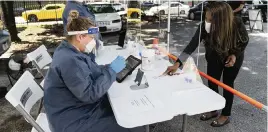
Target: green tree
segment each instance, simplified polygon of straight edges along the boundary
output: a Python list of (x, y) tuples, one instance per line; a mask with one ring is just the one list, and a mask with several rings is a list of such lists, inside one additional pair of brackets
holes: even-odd
[(18, 36), (18, 32), (16, 26), (14, 13), (13, 8), (14, 1), (1, 1), (1, 3), (4, 19), (5, 26), (6, 26), (9, 32), (11, 37), (11, 41), (13, 41), (20, 42), (21, 40)]

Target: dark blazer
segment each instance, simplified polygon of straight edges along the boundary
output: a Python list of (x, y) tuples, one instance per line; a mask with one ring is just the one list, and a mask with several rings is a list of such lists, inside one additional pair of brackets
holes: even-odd
[[(228, 54), (230, 55), (233, 54), (238, 58), (242, 55), (244, 55), (244, 51), (248, 43), (249, 39), (247, 31), (244, 24), (243, 23), (242, 19), (239, 17), (235, 17), (235, 19), (234, 19), (236, 27), (234, 27), (238, 32), (240, 37), (237, 37), (237, 48), (233, 49), (230, 49)], [(190, 42), (180, 55), (178, 58), (177, 62), (180, 62), (182, 66), (182, 62), (185, 62), (189, 56), (193, 53), (198, 46), (199, 42), (200, 24), (199, 26), (195, 33)], [(202, 21), (201, 26), (200, 42), (203, 41), (205, 45), (206, 54), (206, 58), (208, 56), (221, 57), (217, 53), (213, 47), (213, 44), (209, 44), (211, 43), (205, 39), (208, 37), (209, 33), (206, 32), (205, 27), (205, 22), (203, 22)]]

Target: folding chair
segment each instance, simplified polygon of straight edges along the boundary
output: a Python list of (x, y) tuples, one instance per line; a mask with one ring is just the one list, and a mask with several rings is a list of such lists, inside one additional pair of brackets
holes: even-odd
[(264, 29), (263, 30), (263, 25), (262, 14), (260, 9), (256, 10), (257, 9), (250, 9), (248, 10), (249, 20), (249, 24), (251, 33), (255, 28), (255, 30), (259, 30), (263, 31)]
[[(42, 75), (44, 79), (43, 80), (41, 83), (42, 88), (43, 90), (43, 86), (46, 73), (48, 71), (49, 67), (49, 65), (52, 61), (52, 59), (50, 55), (47, 51), (47, 48), (43, 45), (41, 45), (41, 46), (37, 48), (37, 49), (32, 52), (27, 54), (27, 59), (32, 62), (35, 67), (36, 67), (38, 72)], [(40, 112), (42, 108), (43, 103), (43, 99), (42, 98), (38, 112), (40, 113)]]
[(51, 132), (47, 118), (46, 114), (44, 113), (40, 113), (37, 118), (35, 122), (34, 118), (30, 115), (30, 111), (35, 103), (43, 97), (44, 93), (42, 89), (40, 87), (35, 81), (33, 76), (29, 71), (25, 71), (21, 77), (20, 78), (6, 95), (5, 98), (22, 114), (26, 121), (30, 123), (33, 127), (31, 132)]
[(47, 71), (49, 67), (48, 66), (52, 61), (52, 59), (50, 55), (47, 51), (47, 48), (43, 45), (42, 45), (34, 51), (30, 53), (27, 54), (27, 59), (33, 63), (33, 64), (37, 69), (40, 74), (41, 74), (44, 78), (46, 74), (47, 73), (42, 71), (42, 70), (46, 70)]

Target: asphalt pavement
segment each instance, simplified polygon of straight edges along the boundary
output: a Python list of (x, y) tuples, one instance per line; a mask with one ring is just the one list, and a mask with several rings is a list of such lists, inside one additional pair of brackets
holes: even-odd
[[(266, 22), (264, 32), (255, 31), (252, 33), (249, 31), (250, 40), (245, 52), (245, 57), (243, 65), (235, 82), (235, 89), (267, 105), (267, 41), (268, 39), (267, 26)], [(199, 115), (188, 117), (188, 121), (187, 132), (263, 132), (267, 132), (267, 114), (263, 111), (256, 108), (248, 103), (237, 97), (235, 97), (232, 112), (231, 123), (221, 128), (214, 128), (209, 125), (213, 120), (203, 122), (199, 120)], [(186, 21), (187, 22), (173, 21), (171, 25), (170, 52), (177, 55), (184, 49), (191, 39), (197, 28), (198, 22)], [(12, 106), (4, 99), (0, 99), (0, 132), (14, 132), (29, 131), (30, 127), (24, 122), (19, 122), (16, 120), (23, 120)], [(182, 116), (177, 116), (172, 120), (151, 125), (151, 131), (156, 132), (177, 132), (181, 130), (182, 122)], [(166, 30), (166, 23), (162, 22), (161, 24), (157, 23), (150, 23), (143, 26), (140, 34), (145, 41), (146, 44), (150, 44), (153, 38), (158, 37), (158, 30), (155, 30), (159, 27), (164, 30)], [(117, 44), (118, 36), (116, 33), (111, 33), (107, 34), (103, 34), (104, 44), (107, 45), (112, 45)], [(202, 44), (200, 46), (199, 62), (198, 69), (206, 73), (206, 62), (204, 56), (204, 48)], [(0, 82), (3, 84), (8, 84), (6, 76), (2, 74), (0, 76)], [(196, 61), (197, 56), (197, 49), (192, 55)], [(15, 127), (18, 129), (9, 129), (9, 127)], [(160, 41), (165, 41), (165, 39), (160, 39)], [(203, 79), (205, 85), (207, 81)]]

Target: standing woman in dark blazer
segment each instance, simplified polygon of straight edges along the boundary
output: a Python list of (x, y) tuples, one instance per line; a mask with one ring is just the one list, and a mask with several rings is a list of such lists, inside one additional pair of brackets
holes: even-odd
[[(205, 57), (207, 61), (207, 74), (218, 80), (223, 76), (223, 83), (231, 87), (234, 87), (234, 82), (238, 74), (240, 68), (243, 62), (244, 56), (244, 51), (248, 43), (249, 39), (246, 29), (240, 17), (234, 17), (232, 9), (227, 3), (223, 2), (213, 2), (207, 6), (205, 22), (201, 23), (201, 38), (200, 40), (204, 42), (206, 52)], [(179, 57), (176, 63), (172, 66), (168, 67), (164, 74), (172, 75), (185, 61), (198, 46), (199, 42), (200, 25), (194, 36), (190, 42)], [(211, 126), (215, 127), (219, 127), (224, 125), (230, 122), (229, 117), (231, 114), (231, 110), (233, 102), (234, 95), (228, 91), (224, 90), (223, 95), (226, 100), (226, 104), (219, 117), (219, 118), (211, 123)], [(216, 110), (211, 112), (205, 113), (199, 118), (204, 121), (217, 117), (219, 116)], [(218, 86), (212, 82), (208, 81), (208, 87), (218, 93)]]

